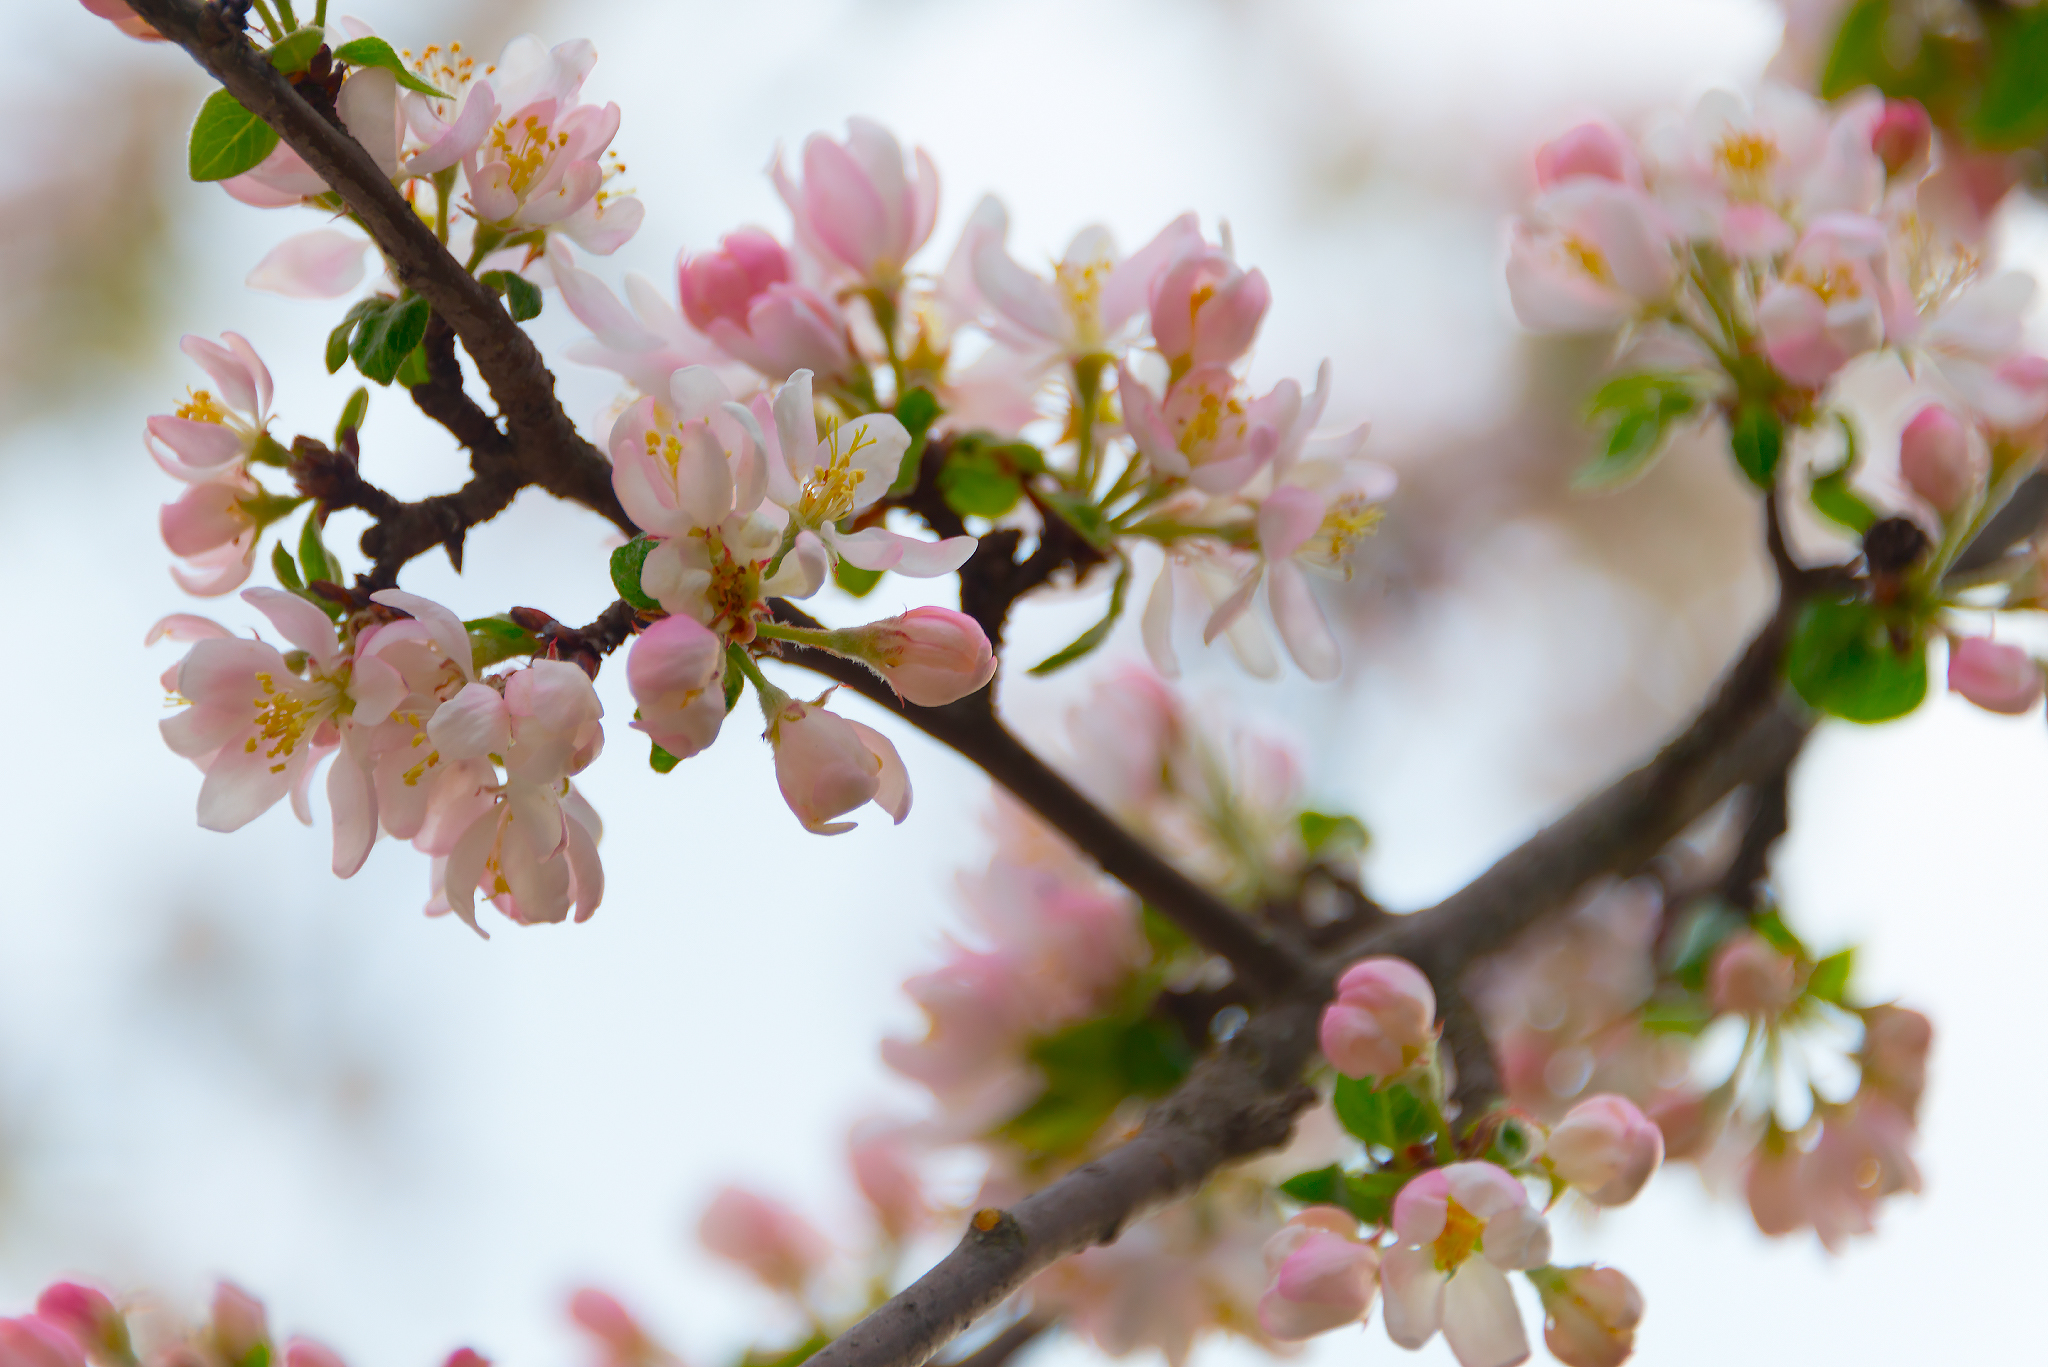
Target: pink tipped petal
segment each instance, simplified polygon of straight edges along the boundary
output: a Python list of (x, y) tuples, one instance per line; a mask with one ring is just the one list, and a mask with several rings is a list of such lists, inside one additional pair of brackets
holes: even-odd
[(338, 298), (361, 284), (366, 272), (364, 257), (369, 243), (357, 235), (330, 229), (321, 229), (295, 235), (271, 250), (245, 278), (249, 287), (293, 298)]
[(333, 825), (333, 872), (340, 878), (350, 878), (365, 862), (375, 841), (378, 827), (375, 789), (368, 774), (347, 752), (336, 755), (329, 772), (327, 790)]
[(907, 771), (894, 745), (886, 736), (862, 723), (849, 721), (851, 727), (866, 747), (881, 763), (876, 775), (877, 789), (873, 801), (892, 817), (894, 823), (900, 825), (909, 813), (912, 799), (911, 785)]
[(397, 589), (377, 591), (371, 595), (372, 601), (404, 612), (425, 625), (436, 645), (447, 659), (454, 663), (466, 678), (474, 678), (474, 658), (466, 626), (451, 610), (432, 600)]
[(1949, 689), (1987, 711), (2008, 715), (2021, 715), (2029, 711), (2044, 693), (2042, 669), (2022, 647), (1981, 637), (1957, 640), (1950, 649), (1947, 679)]
[(143, 643), (146, 647), (164, 639), (187, 642), (215, 639), (233, 639), (233, 632), (211, 619), (192, 614), (170, 614), (160, 619), (150, 627)]
[(334, 624), (321, 610), (303, 598), (279, 589), (253, 588), (243, 591), (242, 598), (263, 613), (286, 640), (303, 651), (323, 670), (330, 669), (341, 659)]

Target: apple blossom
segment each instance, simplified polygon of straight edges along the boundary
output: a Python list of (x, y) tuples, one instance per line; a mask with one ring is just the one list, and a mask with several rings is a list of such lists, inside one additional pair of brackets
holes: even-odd
[(1643, 172), (1635, 148), (1621, 132), (1605, 121), (1593, 121), (1578, 125), (1537, 149), (1534, 159), (1537, 186), (1546, 189), (1570, 178), (1591, 177), (1625, 185), (1642, 186)]
[(1462, 1367), (1510, 1367), (1529, 1356), (1527, 1339), (1505, 1272), (1545, 1265), (1550, 1253), (1550, 1233), (1543, 1215), (1532, 1206), (1523, 1184), (1503, 1169), (1486, 1162), (1461, 1162), (1423, 1173), (1403, 1187), (1393, 1206), (1392, 1225), (1398, 1242), (1381, 1260), (1388, 1335), (1403, 1348), (1419, 1348), (1440, 1330)]
[(1542, 1153), (1552, 1172), (1598, 1206), (1623, 1205), (1637, 1195), (1663, 1160), (1662, 1132), (1627, 1098), (1611, 1094), (1591, 1097), (1575, 1106), (1550, 1133)]
[(1863, 1012), (1864, 1040), (1860, 1053), (1864, 1072), (1861, 1086), (1891, 1096), (1909, 1115), (1916, 1109), (1926, 1086), (1928, 1057), (1932, 1042), (1932, 1024), (1923, 1013), (1906, 1008), (1883, 1004)]
[(690, 323), (726, 354), (769, 377), (782, 377), (797, 369), (809, 369), (832, 380), (849, 376), (855, 364), (842, 311), (829, 298), (793, 279), (792, 262), (781, 244), (761, 229), (744, 228), (724, 236), (717, 250), (679, 257), (677, 270), (682, 310)]
[(2044, 693), (2042, 667), (2020, 646), (1979, 637), (1953, 639), (1950, 647), (1947, 674), (1948, 689), (1987, 711), (2009, 715), (2020, 715), (2029, 711)]
[(85, 1367), (86, 1357), (80, 1345), (66, 1329), (55, 1322), (38, 1315), (29, 1315), (18, 1318), (0, 1318), (0, 1367)]
[(782, 1203), (740, 1187), (728, 1186), (718, 1192), (698, 1222), (698, 1238), (709, 1251), (743, 1267), (768, 1287), (800, 1293), (819, 1270), (830, 1249), (824, 1237), (802, 1215)]
[(847, 273), (863, 283), (889, 288), (900, 278), (907, 263), (931, 235), (937, 211), (938, 175), (929, 155), (919, 147), (907, 169), (902, 147), (889, 131), (871, 120), (858, 117), (848, 119), (848, 137), (843, 143), (816, 132), (802, 144), (802, 182), (791, 180), (778, 155), (770, 170), (774, 183), (794, 219), (798, 243), (822, 266)]
[(334, 1350), (312, 1339), (295, 1335), (286, 1342), (282, 1356), (283, 1367), (346, 1367), (344, 1360)]
[(900, 1127), (872, 1124), (856, 1127), (849, 1140), (849, 1161), (857, 1184), (887, 1238), (900, 1242), (925, 1228), (934, 1216), (914, 1164), (907, 1135)]
[(1170, 362), (1176, 375), (1198, 366), (1233, 364), (1249, 350), (1271, 300), (1271, 290), (1260, 270), (1242, 271), (1224, 251), (1206, 247), (1177, 258), (1152, 282), (1148, 303), (1155, 348)]
[(1807, 1179), (1804, 1169), (1805, 1157), (1782, 1136), (1772, 1136), (1752, 1157), (1745, 1172), (1743, 1184), (1744, 1195), (1759, 1230), (1768, 1237), (1779, 1237), (1790, 1233), (1808, 1222)]
[(1910, 488), (1944, 517), (1960, 512), (1982, 489), (1986, 464), (1973, 445), (1969, 429), (1946, 408), (1936, 403), (1923, 406), (1906, 426), (1901, 436), (1900, 473)]
[(1826, 383), (1847, 361), (1884, 343), (1892, 314), (1905, 308), (1888, 276), (1885, 230), (1876, 220), (1847, 215), (1829, 215), (1816, 220), (1798, 242), (1779, 281), (1757, 303), (1757, 321), (1767, 356), (1778, 371), (1795, 384), (1816, 388)]
[(266, 1311), (262, 1302), (232, 1282), (224, 1280), (216, 1285), (211, 1305), (210, 1333), (213, 1343), (225, 1360), (236, 1367), (247, 1362), (252, 1354), (268, 1347), (270, 1338)]
[(265, 255), (244, 280), (250, 287), (292, 298), (323, 299), (343, 296), (362, 282), (366, 273), (364, 258), (370, 242), (360, 236), (333, 229), (319, 229), (289, 237)]
[(982, 689), (993, 677), (997, 668), (994, 652), (982, 628), (973, 618), (951, 609), (926, 605), (861, 627), (834, 634), (843, 644), (835, 647), (871, 666), (909, 703), (927, 707), (943, 706)]
[(1553, 1356), (1568, 1367), (1617, 1367), (1633, 1353), (1635, 1331), (1643, 1316), (1644, 1303), (1640, 1292), (1626, 1276), (1610, 1267), (1584, 1266), (1533, 1270), (1527, 1275), (1540, 1293), (1546, 1315), (1545, 1342)]
[(1542, 192), (1515, 226), (1506, 272), (1514, 310), (1524, 326), (1540, 331), (1591, 331), (1613, 327), (1668, 298), (1680, 278), (1672, 232), (1659, 205), (1641, 190), (1599, 176), (1573, 176)]
[(1797, 964), (1758, 933), (1746, 931), (1734, 936), (1716, 952), (1709, 971), (1709, 995), (1716, 1009), (1756, 1016), (1772, 1016), (1790, 1006), (1797, 993)]
[(1027, 271), (1010, 257), (1004, 245), (1008, 217), (997, 211), (976, 238), (972, 253), (973, 280), (989, 312), (989, 322), (998, 340), (1022, 352), (1055, 355), (1074, 361), (1111, 352), (1124, 342), (1147, 307), (1155, 280), (1174, 260), (1203, 246), (1196, 216), (1188, 213), (1174, 220), (1144, 246), (1126, 258), (1119, 254), (1107, 229), (1094, 225), (1077, 232), (1048, 280)]
[(584, 1287), (572, 1294), (568, 1306), (570, 1317), (602, 1347), (601, 1367), (662, 1367), (676, 1362), (674, 1356), (653, 1340), (639, 1322), (616, 1298), (598, 1288)]
[(1872, 132), (1872, 148), (1891, 177), (1900, 177), (1916, 170), (1924, 171), (1933, 145), (1933, 127), (1925, 107), (1913, 100), (1887, 100)]
[(1336, 999), (1323, 1012), (1319, 1038), (1324, 1055), (1339, 1072), (1352, 1077), (1390, 1078), (1408, 1070), (1424, 1057), (1436, 1039), (1436, 998), (1427, 978), (1408, 961), (1381, 955), (1354, 963), (1338, 980)]
[(872, 800), (900, 824), (909, 813), (911, 798), (910, 780), (892, 743), (870, 727), (844, 719), (818, 705), (784, 698), (768, 720), (768, 738), (774, 749), (777, 783), (787, 804), (807, 829), (820, 834), (838, 834), (853, 828), (854, 823), (833, 820)]
[(724, 687), (725, 646), (718, 636), (690, 617), (672, 616), (652, 624), (634, 641), (627, 663), (628, 680), (640, 714), (631, 727), (648, 735), (656, 745), (679, 758), (688, 758), (712, 744), (726, 714)]
[(38, 1318), (61, 1327), (81, 1346), (96, 1364), (132, 1364), (134, 1356), (126, 1321), (109, 1296), (98, 1288), (74, 1282), (60, 1281), (45, 1288), (38, 1296), (35, 1313)]
[(129, 37), (147, 41), (161, 41), (161, 37), (152, 25), (135, 14), (125, 0), (80, 0), (81, 5), (90, 13), (109, 22)]
[(1357, 1218), (1335, 1207), (1313, 1206), (1295, 1215), (1264, 1247), (1270, 1284), (1258, 1307), (1259, 1326), (1272, 1337), (1285, 1341), (1305, 1339), (1367, 1317), (1378, 1290), (1379, 1255), (1373, 1245), (1357, 1238)]

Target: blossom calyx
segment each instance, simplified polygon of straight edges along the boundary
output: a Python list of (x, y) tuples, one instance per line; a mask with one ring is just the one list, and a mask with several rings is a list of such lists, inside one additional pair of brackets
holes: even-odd
[(1545, 1342), (1553, 1356), (1567, 1367), (1617, 1367), (1632, 1354), (1635, 1330), (1645, 1309), (1641, 1293), (1623, 1273), (1604, 1266), (1534, 1269), (1527, 1275), (1539, 1292), (1546, 1313)]
[(1662, 1133), (1633, 1103), (1618, 1095), (1602, 1094), (1582, 1101), (1552, 1130), (1544, 1151), (1553, 1172), (1598, 1206), (1622, 1205), (1636, 1196), (1662, 1161), (1664, 1147)]
[(1339, 980), (1336, 998), (1324, 1011), (1319, 1036), (1322, 1052), (1339, 1072), (1354, 1078), (1387, 1078), (1407, 1070), (1421, 1059), (1435, 1039), (1436, 1000), (1428, 979), (1408, 961), (1388, 956), (1375, 956), (1352, 965)]

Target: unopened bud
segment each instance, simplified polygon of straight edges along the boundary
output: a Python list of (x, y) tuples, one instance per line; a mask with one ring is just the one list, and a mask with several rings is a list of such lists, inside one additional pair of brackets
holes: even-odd
[(1593, 1096), (1575, 1106), (1551, 1133), (1544, 1152), (1554, 1172), (1596, 1205), (1609, 1206), (1624, 1204), (1636, 1196), (1662, 1161), (1664, 1149), (1662, 1133), (1632, 1102), (1615, 1094)]
[(340, 1355), (325, 1345), (311, 1339), (295, 1336), (287, 1342), (283, 1356), (284, 1367), (347, 1367)]
[(1775, 1015), (1790, 1006), (1796, 995), (1796, 964), (1754, 931), (1736, 935), (1716, 953), (1709, 975), (1709, 995), (1717, 1010), (1752, 1015)]
[(850, 1162), (857, 1185), (870, 1205), (885, 1233), (892, 1239), (901, 1240), (920, 1229), (929, 1220), (929, 1207), (900, 1130), (868, 1128), (855, 1131), (850, 1148)]
[(1987, 711), (2016, 716), (2027, 712), (2043, 694), (2043, 678), (2040, 666), (2019, 646), (1975, 636), (1951, 642), (1947, 678), (1948, 689)]
[(1325, 1056), (1340, 1073), (1355, 1078), (1387, 1078), (1414, 1065), (1435, 1039), (1436, 1000), (1428, 979), (1407, 960), (1377, 955), (1354, 964), (1339, 980), (1336, 999), (1325, 1011), (1320, 1026), (1320, 1043)]
[(1863, 1013), (1864, 1040), (1860, 1055), (1864, 1071), (1863, 1086), (1881, 1089), (1902, 1103), (1909, 1112), (1917, 1105), (1926, 1085), (1928, 1059), (1932, 1038), (1932, 1026), (1927, 1016), (1915, 1010), (1882, 1004)]
[(240, 1367), (258, 1347), (268, 1347), (269, 1338), (266, 1313), (262, 1302), (231, 1282), (223, 1281), (217, 1285), (212, 1305), (212, 1331), (215, 1345), (231, 1367)]
[(1258, 1304), (1259, 1326), (1274, 1339), (1299, 1341), (1361, 1319), (1369, 1312), (1378, 1290), (1379, 1258), (1375, 1247), (1358, 1239), (1358, 1221), (1349, 1213), (1331, 1206), (1312, 1206), (1298, 1213), (1269, 1240), (1264, 1250), (1269, 1276), (1268, 1287)]
[(37, 1297), (36, 1316), (61, 1326), (79, 1342), (95, 1362), (126, 1364), (135, 1360), (125, 1319), (106, 1294), (94, 1287), (72, 1282), (58, 1282), (50, 1285)]
[(1528, 1275), (1539, 1291), (1546, 1315), (1545, 1342), (1554, 1357), (1568, 1367), (1616, 1367), (1631, 1355), (1635, 1330), (1644, 1314), (1644, 1301), (1639, 1291), (1625, 1275), (1609, 1267), (1584, 1266), (1533, 1271)]
[(1895, 177), (1908, 170), (1926, 164), (1932, 141), (1932, 126), (1928, 113), (1917, 101), (1889, 99), (1872, 133), (1872, 148), (1886, 168), (1888, 175)]
[(980, 690), (993, 676), (997, 665), (990, 643), (977, 621), (961, 612), (928, 605), (845, 633), (855, 641), (854, 653), (878, 671), (904, 699), (918, 706), (941, 706)]
[(1962, 509), (1977, 492), (1984, 474), (1983, 463), (1974, 450), (1968, 428), (1942, 405), (1931, 404), (1921, 409), (1901, 433), (1900, 472), (1911, 489), (1945, 517)]
[(1538, 186), (1544, 188), (1573, 177), (1593, 177), (1623, 184), (1637, 180), (1636, 155), (1626, 139), (1613, 126), (1600, 122), (1590, 122), (1576, 127), (1538, 149), (1535, 158)]
[(699, 1222), (699, 1238), (708, 1250), (745, 1268), (769, 1288), (799, 1292), (824, 1263), (829, 1249), (824, 1237), (796, 1211), (779, 1202), (736, 1187), (728, 1187), (718, 1193)]

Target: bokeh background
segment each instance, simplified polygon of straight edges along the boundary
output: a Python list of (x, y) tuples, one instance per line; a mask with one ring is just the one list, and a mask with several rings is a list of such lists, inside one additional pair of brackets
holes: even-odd
[[(231, 838), (192, 825), (196, 775), (156, 740), (166, 649), (139, 648), (149, 622), (181, 605), (153, 531), (156, 505), (176, 492), (142, 453), (141, 423), (194, 383), (175, 336), (241, 330), (272, 365), (286, 430), (324, 431), (351, 385), (318, 360), (334, 309), (249, 292), (242, 275), (308, 215), (254, 212), (182, 177), (184, 130), (206, 84), (181, 53), (129, 42), (66, 0), (14, 7), (0, 62), (0, 438), (0, 573), (10, 645), (0, 680), (0, 1307), (20, 1307), (56, 1272), (82, 1272), (196, 1307), (214, 1275), (235, 1275), (270, 1301), (275, 1326), (323, 1338), (355, 1363), (433, 1363), (464, 1342), (513, 1367), (581, 1361), (561, 1308), (576, 1284), (608, 1286), (700, 1367), (785, 1330), (767, 1299), (696, 1248), (690, 1229), (713, 1185), (737, 1178), (789, 1195), (828, 1227), (856, 1228), (842, 1151), (849, 1122), (918, 1100), (879, 1066), (875, 1041), (919, 1026), (897, 983), (935, 957), (954, 871), (985, 858), (985, 780), (943, 751), (893, 727), (918, 788), (911, 821), (821, 841), (796, 828), (750, 726), (663, 779), (622, 729), (584, 786), (606, 821), (607, 903), (591, 924), (474, 936), (420, 916), (426, 861), (387, 842), (352, 882), (328, 876), (326, 836), (278, 810)], [(602, 58), (587, 89), (626, 107), (621, 149), (648, 225), (601, 273), (667, 277), (674, 255), (746, 222), (784, 223), (762, 169), (775, 148), (864, 112), (932, 150), (944, 179), (939, 251), (984, 189), (1005, 196), (1018, 257), (1049, 256), (1092, 219), (1134, 245), (1186, 207), (1229, 225), (1276, 292), (1254, 368), (1262, 381), (1336, 362), (1335, 419), (1374, 421), (1374, 448), (1405, 480), (1366, 577), (1331, 605), (1349, 622), (1348, 675), (1336, 689), (1244, 681), (1222, 657), (1195, 659), (1190, 684), (1299, 739), (1321, 804), (1358, 811), (1374, 829), (1369, 880), (1395, 906), (1425, 906), (1652, 743), (1688, 711), (1766, 603), (1751, 504), (1716, 451), (1683, 447), (1638, 487), (1597, 499), (1562, 492), (1586, 442), (1573, 417), (1598, 354), (1518, 334), (1499, 273), (1532, 146), (1593, 111), (1628, 122), (1759, 74), (1779, 43), (1779, 13), (1761, 0), (977, 0), (357, 5), (402, 47), (456, 36), (486, 54), (516, 32), (594, 37)], [(2038, 1063), (2048, 751), (2041, 715), (2003, 720), (1937, 699), (1903, 724), (1823, 728), (1797, 772), (1794, 827), (1777, 864), (1792, 924), (1823, 950), (1860, 940), (1859, 990), (1926, 1008), (1939, 1029), (1919, 1197), (1893, 1202), (1882, 1235), (1832, 1259), (1807, 1237), (1772, 1243), (1685, 1168), (1631, 1206), (1560, 1230), (1560, 1259), (1622, 1265), (1649, 1297), (1641, 1362), (2021, 1361), (2032, 1351), (2044, 1200), (2029, 1169), (2048, 1118)], [(426, 558), (407, 583), (473, 616), (523, 602), (581, 621), (610, 599), (601, 522), (531, 494), (471, 538), (467, 576)], [(391, 393), (377, 393), (363, 438), (371, 475), (403, 495), (453, 487), (461, 454)], [(1093, 670), (1008, 684), (1004, 705), (1045, 744)], [(1016, 629), (1019, 659), (1046, 654), (1092, 618), (1089, 603), (1030, 607)], [(2009, 258), (2048, 271), (2048, 214), (2022, 200), (1999, 225)], [(1377, 1325), (1310, 1345), (1312, 1363), (1397, 1359)], [(619, 393), (613, 377), (560, 364), (571, 412), (594, 419)], [(598, 682), (614, 721), (632, 711), (617, 669)], [(535, 327), (557, 347), (578, 331), (554, 304)], [(1038, 1350), (1046, 1367), (1093, 1356), (1065, 1342)], [(1213, 1341), (1199, 1367), (1259, 1357)], [(882, 608), (921, 601), (892, 578)]]

